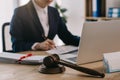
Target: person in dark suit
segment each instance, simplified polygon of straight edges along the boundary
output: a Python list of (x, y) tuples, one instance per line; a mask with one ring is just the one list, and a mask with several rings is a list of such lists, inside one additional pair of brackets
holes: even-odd
[(31, 1), (27, 4), (23, 6), (19, 7), (15, 9), (14, 14), (11, 21), (10, 33), (12, 38), (11, 37), (12, 43), (12, 47), (14, 52), (26, 51), (31, 50), (49, 50), (55, 48), (55, 43), (53, 41), (54, 38), (57, 34), (61, 40), (67, 45), (71, 45), (78, 46), (79, 44), (80, 37), (77, 36), (72, 34), (67, 28), (65, 24), (62, 20), (58, 13), (57, 9), (54, 8), (48, 5), (54, 0), (29, 0)]

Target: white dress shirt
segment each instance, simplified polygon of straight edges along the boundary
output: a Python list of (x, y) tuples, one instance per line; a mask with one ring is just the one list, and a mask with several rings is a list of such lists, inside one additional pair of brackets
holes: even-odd
[(32, 0), (33, 2), (33, 4), (37, 12), (38, 17), (43, 27), (45, 35), (46, 37), (48, 35), (49, 29), (48, 16), (48, 7), (42, 8), (35, 3), (34, 0)]
[[(44, 32), (44, 36), (46, 36), (47, 38), (49, 30), (48, 15), (48, 7), (42, 8), (35, 3), (34, 0), (32, 0), (34, 6), (38, 16), (40, 22), (41, 22)], [(32, 49), (33, 50), (35, 50), (35, 46), (39, 43), (37, 42), (33, 44)]]

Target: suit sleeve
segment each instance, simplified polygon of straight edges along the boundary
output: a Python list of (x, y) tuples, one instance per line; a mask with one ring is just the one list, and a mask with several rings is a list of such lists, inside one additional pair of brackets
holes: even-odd
[(72, 34), (67, 28), (67, 27), (63, 21), (62, 20), (60, 16), (59, 15), (58, 11), (56, 11), (57, 15), (58, 23), (58, 35), (61, 40), (67, 45), (71, 45), (78, 46), (79, 45), (80, 37), (77, 36)]
[(33, 42), (32, 42), (25, 40), (23, 36), (25, 35), (23, 34), (24, 28), (23, 30), (24, 26), (23, 23), (24, 23), (21, 17), (21, 12), (17, 9), (15, 9), (14, 14), (12, 18), (11, 23), (10, 31), (12, 43), (13, 43), (12, 46), (14, 52), (18, 52), (22, 51), (31, 50), (31, 46), (35, 43)]

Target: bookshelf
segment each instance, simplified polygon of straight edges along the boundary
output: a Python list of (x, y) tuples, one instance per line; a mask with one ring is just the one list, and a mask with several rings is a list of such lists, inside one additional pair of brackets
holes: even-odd
[[(118, 0), (114, 1), (110, 0), (113, 2), (111, 3), (107, 0), (85, 0), (85, 17), (86, 21), (92, 21), (105, 20), (118, 19), (120, 19), (119, 17), (114, 18), (116, 17), (112, 18), (114, 17), (109, 17), (108, 15), (108, 11), (110, 7), (119, 7), (120, 9), (120, 6), (116, 5), (116, 4), (120, 3), (120, 1), (119, 0), (117, 1)], [(94, 10), (96, 10), (96, 14), (95, 11)]]
[[(91, 21), (106, 20), (113, 20), (120, 19), (120, 0), (85, 0), (85, 17), (86, 21)], [(113, 11), (111, 15), (109, 12), (110, 12), (110, 8), (112, 8)], [(113, 15), (114, 10), (115, 10), (118, 9), (117, 11), (118, 11), (117, 15), (115, 12)], [(96, 13), (95, 11), (96, 9)]]
[[(97, 9), (101, 10), (99, 12), (100, 16), (99, 14), (98, 17), (105, 17), (106, 15), (106, 0), (86, 0), (85, 4), (86, 3), (85, 7), (86, 9), (86, 16), (88, 17), (92, 17), (93, 15), (93, 7), (99, 7)], [(96, 1), (96, 6), (93, 6), (93, 2)]]
[[(106, 0), (85, 0), (85, 10), (86, 8), (85, 12), (85, 16), (86, 20), (95, 21), (98, 19), (103, 19), (101, 18), (105, 19), (106, 15)], [(97, 11), (94, 11), (95, 10)]]

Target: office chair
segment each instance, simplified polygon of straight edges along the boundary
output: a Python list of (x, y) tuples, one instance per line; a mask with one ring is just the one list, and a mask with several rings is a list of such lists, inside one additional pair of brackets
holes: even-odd
[(10, 24), (11, 23), (7, 22), (3, 24), (2, 27), (2, 40), (3, 52), (13, 52), (12, 48), (11, 37), (9, 33), (10, 28)]

